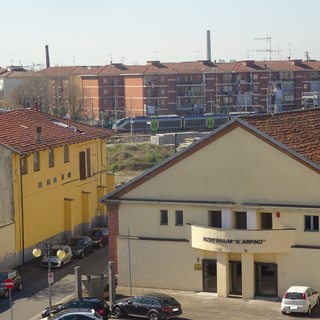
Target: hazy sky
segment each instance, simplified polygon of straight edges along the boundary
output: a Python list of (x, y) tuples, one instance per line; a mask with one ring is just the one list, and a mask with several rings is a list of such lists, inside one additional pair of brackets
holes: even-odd
[(163, 62), (173, 62), (203, 60), (207, 58), (206, 49), (207, 30), (211, 31), (211, 60), (243, 60), (247, 59), (266, 60), (270, 59), (270, 42), (272, 60), (285, 59), (290, 55), (291, 59), (298, 58), (303, 59), (307, 51), (310, 58), (320, 60), (319, 22), (320, 0), (265, 0), (137, 0), (0, 0), (1, 8), (1, 28), (0, 67), (12, 65), (45, 65), (45, 45), (49, 46), (51, 66), (84, 65), (104, 65), (112, 62), (122, 62), (126, 64), (144, 64), (149, 60), (159, 60)]

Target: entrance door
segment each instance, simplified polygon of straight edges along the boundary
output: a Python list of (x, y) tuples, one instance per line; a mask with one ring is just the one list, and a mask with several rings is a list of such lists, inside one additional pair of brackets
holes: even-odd
[(256, 263), (255, 266), (255, 283), (256, 295), (265, 296), (276, 296), (278, 295), (277, 288), (277, 264), (269, 263)]
[(217, 273), (216, 260), (206, 260), (206, 259), (202, 261), (203, 270), (202, 268), (203, 278), (203, 291), (208, 292), (217, 292)]
[(242, 293), (242, 271), (241, 262), (237, 261), (230, 261), (229, 263), (230, 269), (229, 267), (230, 273), (230, 294), (239, 295), (243, 294)]

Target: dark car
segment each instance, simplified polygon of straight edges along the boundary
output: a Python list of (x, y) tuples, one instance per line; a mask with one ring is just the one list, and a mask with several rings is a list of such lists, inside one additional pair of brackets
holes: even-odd
[(9, 289), (6, 289), (5, 286), (5, 280), (9, 278), (12, 279), (14, 286), (12, 290), (11, 288), (12, 291), (16, 290), (21, 291), (22, 289), (22, 280), (18, 272), (14, 270), (0, 270), (0, 296), (6, 298), (8, 298), (10, 293), (9, 294)]
[(94, 227), (96, 228), (92, 228), (88, 233), (87, 236), (91, 237), (91, 238), (93, 241), (93, 245), (100, 248), (104, 245), (108, 244), (108, 229), (105, 227)]
[(84, 258), (88, 253), (93, 251), (93, 242), (91, 238), (87, 236), (75, 236), (71, 238), (70, 238), (66, 245), (69, 246), (71, 248), (73, 256), (77, 257)]
[(111, 309), (114, 316), (118, 318), (124, 316), (134, 316), (146, 318), (150, 320), (171, 319), (175, 318), (182, 314), (182, 309), (180, 303), (174, 298), (168, 295), (160, 293), (153, 293), (121, 299), (114, 302)]
[[(55, 314), (63, 310), (74, 308), (83, 308), (94, 309), (98, 314), (102, 316), (104, 320), (108, 319), (111, 315), (111, 313), (109, 305), (105, 300), (98, 298), (91, 298), (87, 297), (87, 298), (69, 300), (68, 302), (58, 304), (51, 306), (51, 314)], [(44, 318), (49, 316), (49, 307), (48, 307), (42, 311), (41, 317)]]

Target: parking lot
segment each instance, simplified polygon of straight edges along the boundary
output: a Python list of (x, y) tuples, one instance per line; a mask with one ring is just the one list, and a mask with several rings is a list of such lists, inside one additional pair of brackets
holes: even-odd
[[(320, 308), (315, 306), (311, 316), (297, 314), (283, 315), (280, 310), (281, 300), (274, 298), (266, 300), (267, 299), (258, 299), (246, 300), (237, 297), (227, 298), (222, 298), (218, 297), (214, 294), (201, 292), (184, 291), (174, 290), (155, 290), (143, 288), (137, 288), (119, 287), (117, 289), (117, 298), (120, 298), (124, 296), (135, 295), (154, 291), (163, 292), (175, 297), (181, 304), (183, 309), (183, 315), (176, 319), (185, 320), (208, 320), (215, 319), (219, 320), (230, 319), (262, 320), (293, 319), (308, 319), (312, 318), (316, 319), (320, 319)], [(129, 318), (121, 318), (125, 320)]]

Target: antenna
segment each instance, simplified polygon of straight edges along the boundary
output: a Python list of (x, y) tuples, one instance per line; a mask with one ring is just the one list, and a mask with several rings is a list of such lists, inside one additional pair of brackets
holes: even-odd
[(158, 55), (159, 51), (157, 49), (154, 51), (155, 55), (156, 61), (158, 60)]
[(269, 52), (269, 58), (271, 62), (272, 58), (272, 54), (273, 50), (270, 48), (272, 48), (271, 41), (271, 37), (267, 35), (266, 37), (260, 38), (256, 38), (253, 40), (268, 40), (269, 42), (269, 49), (261, 50), (255, 50), (253, 51), (262, 52)]
[(199, 54), (201, 51), (200, 50), (196, 50), (195, 53), (197, 53), (197, 60), (199, 60)]

